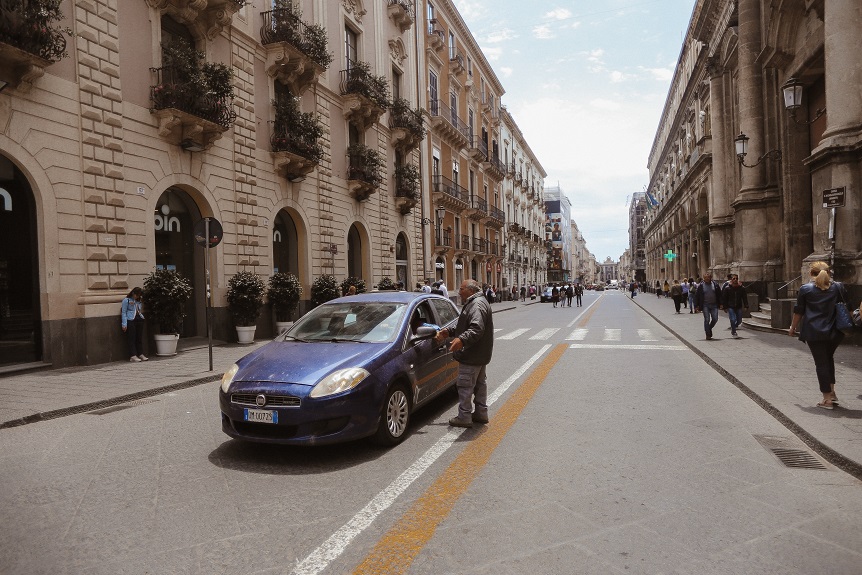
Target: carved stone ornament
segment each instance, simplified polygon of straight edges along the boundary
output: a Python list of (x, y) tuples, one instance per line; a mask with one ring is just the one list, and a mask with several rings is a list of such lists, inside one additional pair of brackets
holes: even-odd
[(362, 22), (362, 17), (368, 13), (364, 8), (362, 0), (342, 0), (342, 6), (348, 14), (351, 14), (356, 21), (361, 24)]
[(400, 38), (398, 38), (389, 40), (390, 55), (393, 60), (402, 67), (407, 57), (405, 46)]

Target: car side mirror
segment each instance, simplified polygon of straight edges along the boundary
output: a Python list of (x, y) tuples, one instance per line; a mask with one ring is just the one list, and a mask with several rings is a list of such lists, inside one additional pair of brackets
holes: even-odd
[(411, 339), (411, 342), (416, 342), (434, 338), (436, 335), (438, 330), (439, 329), (435, 326), (424, 325), (419, 327), (414, 335)]

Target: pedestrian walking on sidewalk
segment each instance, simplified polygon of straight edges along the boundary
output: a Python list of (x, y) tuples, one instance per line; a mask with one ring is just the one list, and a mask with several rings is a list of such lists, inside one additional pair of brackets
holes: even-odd
[(525, 303), (527, 290), (525, 285), (522, 285), (520, 289), (520, 293), (521, 301)]
[(697, 288), (695, 296), (695, 311), (698, 312), (702, 311), (704, 318), (704, 328), (707, 340), (713, 340), (713, 329), (718, 320), (718, 312), (721, 307), (721, 288), (718, 282), (712, 279), (712, 273), (708, 271), (703, 274), (703, 280)]
[(691, 277), (687, 279), (688, 293), (688, 305), (690, 315), (695, 313), (694, 307), (695, 308), (694, 302), (697, 285)]
[(820, 390), (823, 395), (822, 401), (816, 404), (818, 408), (831, 409), (839, 403), (835, 391), (835, 374), (834, 353), (844, 337), (843, 333), (835, 327), (836, 312), (835, 308), (838, 301), (847, 301), (845, 289), (841, 283), (833, 281), (829, 273), (829, 266), (826, 262), (818, 261), (810, 265), (810, 282), (800, 287), (798, 294), (791, 325), (788, 331), (790, 336), (798, 335), (799, 339), (807, 344), (813, 357)]
[(681, 283), (682, 294), (681, 301), (684, 308), (686, 309), (689, 298), (689, 286), (685, 277)]
[(459, 297), (464, 304), (455, 327), (451, 329), (445, 328), (438, 332), (435, 340), (438, 345), (446, 338), (454, 336), (449, 348), (455, 360), (459, 362), (458, 378), (456, 384), (459, 397), (458, 416), (450, 419), (448, 424), (458, 427), (472, 427), (473, 423), (488, 423), (486, 367), (492, 356), (494, 331), (491, 306), (481, 293), (479, 284), (474, 280), (464, 280), (459, 289)]
[(555, 285), (557, 284), (552, 284), (552, 291), (551, 291), (553, 307), (556, 308), (558, 303), (560, 299), (560, 293), (559, 288)]
[(675, 313), (679, 314), (682, 301), (682, 288), (679, 280), (673, 280), (673, 285), (670, 289), (670, 294), (673, 300), (675, 308)]
[(738, 337), (737, 330), (741, 324), (743, 307), (748, 310), (748, 304), (746, 291), (744, 286), (739, 282), (739, 278), (737, 274), (732, 274), (729, 283), (722, 291), (722, 303), (728, 314), (732, 337)]
[(656, 280), (655, 285), (655, 289), (657, 297), (658, 298), (660, 298), (662, 293), (662, 288), (660, 280)]
[(142, 289), (139, 287), (134, 287), (122, 301), (121, 314), (121, 324), (122, 330), (127, 336), (130, 355), (130, 362), (137, 362), (146, 361), (149, 359), (143, 353), (143, 345), (144, 317), (142, 313)]
[(570, 284), (569, 283), (566, 287), (566, 295), (567, 307), (571, 307), (572, 306), (572, 302), (574, 295), (574, 287)]
[(582, 298), (584, 291), (583, 285), (579, 283), (576, 284), (574, 289), (576, 301), (576, 306), (581, 308), (582, 304)]
[(666, 298), (670, 297), (670, 286), (669, 282), (665, 279), (662, 289), (664, 297)]

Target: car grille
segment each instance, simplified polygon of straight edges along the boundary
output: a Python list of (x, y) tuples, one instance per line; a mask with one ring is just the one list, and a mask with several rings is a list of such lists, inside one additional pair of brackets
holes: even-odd
[[(274, 396), (264, 394), (266, 398), (266, 407), (300, 407), (300, 398), (293, 396)], [(245, 394), (235, 393), (231, 395), (231, 403), (241, 405), (257, 407), (256, 399), (259, 394)]]

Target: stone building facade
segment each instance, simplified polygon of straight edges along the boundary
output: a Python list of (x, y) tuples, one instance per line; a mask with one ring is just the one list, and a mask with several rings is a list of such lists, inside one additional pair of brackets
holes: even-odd
[[(454, 8), (441, 53), (429, 41), (429, 5), (402, 0), (282, 1), (207, 0), (62, 0), (59, 27), (73, 31), (65, 40), (67, 57), (32, 54), (23, 47), (0, 42), (0, 161), (3, 242), (0, 251), (0, 328), (7, 342), (0, 363), (42, 362), (57, 366), (98, 363), (126, 357), (126, 348), (118, 322), (120, 300), (155, 268), (175, 269), (191, 281), (195, 292), (182, 327), (182, 337), (205, 336), (208, 287), (212, 296), (214, 337), (233, 341), (233, 328), (225, 308), (227, 280), (238, 271), (252, 271), (265, 278), (277, 270), (295, 273), (305, 290), (300, 311), (307, 309), (310, 286), (322, 274), (362, 278), (370, 289), (386, 277), (410, 288), (434, 270), (434, 208), (440, 200), (433, 163), (435, 142), (463, 138), (446, 161), (456, 157), (463, 167), (457, 183), (473, 193), (458, 210), (448, 207), (443, 225), (452, 225), (456, 211), (472, 226), (466, 276), (485, 281), (488, 263), (500, 282), (505, 221), (501, 184), (507, 170), (479, 143), (487, 128), (489, 149), (499, 149), (499, 83)], [(178, 79), (178, 60), (165, 47), (181, 39), (203, 54), (209, 70), (221, 63), (231, 70), (233, 99), (200, 94)], [(458, 85), (460, 116), (475, 110), (474, 138), (437, 126), (438, 110), (430, 107), (427, 65), (432, 53), (446, 66), (440, 76)], [(223, 228), (223, 242), (207, 251), (195, 243), (192, 227), (204, 218), (218, 219)], [(272, 334), (272, 318), (267, 309), (258, 322), (258, 338)], [(444, 275), (451, 286), (457, 278), (453, 260), (445, 259)], [(459, 55), (466, 48), (471, 56), (463, 71), (453, 69)]]
[[(781, 297), (792, 294), (807, 277), (808, 262), (816, 260), (834, 261), (835, 278), (845, 282), (858, 303), (862, 281), (862, 139), (862, 62), (858, 57), (862, 18), (862, 4), (849, 0), (809, 0), (798, 2), (763, 2), (759, 0), (697, 0), (649, 160), (650, 180), (648, 191), (655, 201), (646, 217), (647, 280), (701, 275), (708, 268), (718, 277), (737, 272), (744, 283), (762, 296)], [(831, 210), (823, 205), (824, 190), (844, 189), (845, 202), (831, 224)], [(795, 85), (803, 103), (798, 109), (789, 108), (782, 89)], [(736, 141), (747, 143), (746, 155), (737, 156)], [(834, 246), (829, 231), (834, 228)]]

